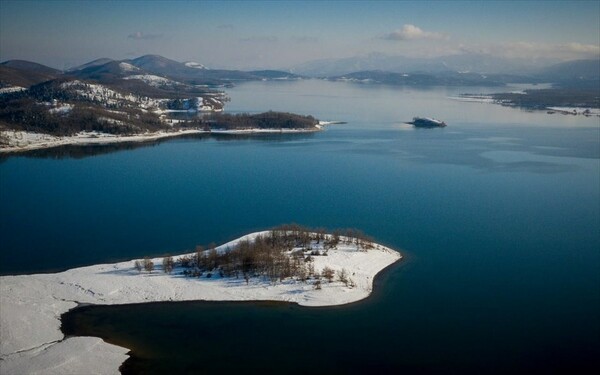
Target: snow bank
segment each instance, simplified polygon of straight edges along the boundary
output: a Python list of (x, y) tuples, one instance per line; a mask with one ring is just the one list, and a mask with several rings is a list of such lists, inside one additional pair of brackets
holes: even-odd
[[(346, 304), (366, 298), (371, 293), (374, 276), (383, 269), (401, 258), (400, 253), (380, 245), (368, 251), (357, 250), (355, 245), (339, 244), (337, 249), (329, 250), (328, 256), (314, 256), (315, 271), (319, 272), (326, 266), (336, 270), (345, 269), (356, 285), (351, 288), (339, 282), (328, 283), (323, 279), (322, 290), (316, 290), (312, 284), (294, 280), (287, 280), (274, 284), (262, 279), (251, 279), (248, 284), (242, 279), (213, 277), (209, 279), (185, 277), (176, 271), (169, 276), (159, 269), (151, 273), (139, 272), (134, 269), (132, 261), (78, 268), (55, 274), (43, 274), (0, 277), (0, 374), (45, 373), (118, 373), (118, 367), (126, 358), (127, 349), (105, 343), (97, 338), (86, 337), (64, 338), (60, 330), (60, 315), (80, 303), (103, 304), (119, 304), (164, 301), (210, 300), (215, 301), (237, 301), (268, 300), (294, 302), (307, 306), (322, 306)], [(257, 232), (218, 247), (217, 251), (224, 251), (241, 240), (250, 239), (267, 232)], [(160, 266), (162, 259), (158, 258), (152, 261)]]

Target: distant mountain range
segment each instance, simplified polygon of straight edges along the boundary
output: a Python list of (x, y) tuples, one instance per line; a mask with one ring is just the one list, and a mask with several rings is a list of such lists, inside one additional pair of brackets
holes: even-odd
[(483, 54), (462, 54), (431, 58), (414, 58), (402, 56), (392, 56), (380, 53), (372, 53), (367, 55), (336, 59), (317, 60), (298, 65), (291, 69), (294, 73), (310, 76), (323, 76), (342, 75), (358, 71), (379, 70), (397, 73), (438, 73), (446, 71), (491, 74), (501, 73), (520, 74), (527, 74), (544, 66), (552, 65), (550, 61), (538, 61), (534, 62), (518, 59), (505, 59)]
[(70, 77), (75, 78), (113, 84), (118, 80), (131, 75), (150, 74), (192, 85), (205, 85), (214, 86), (231, 84), (233, 82), (276, 79), (297, 79), (301, 77), (289, 72), (272, 70), (264, 71), (247, 71), (208, 69), (204, 65), (194, 62), (179, 62), (157, 55), (146, 55), (130, 60), (114, 60), (107, 58), (100, 58), (70, 69), (64, 72), (37, 63), (21, 60), (9, 60), (0, 64), (0, 84), (26, 87), (49, 80), (61, 77), (66, 79)]
[(578, 86), (595, 87), (600, 80), (600, 59), (571, 61), (553, 64), (547, 60), (535, 61), (520, 59), (503, 59), (483, 54), (464, 54), (433, 58), (412, 58), (373, 53), (365, 56), (340, 59), (319, 60), (299, 65), (289, 71), (271, 70), (242, 71), (238, 70), (210, 69), (197, 62), (180, 62), (157, 55), (146, 55), (130, 60), (114, 60), (107, 58), (100, 58), (63, 72), (37, 63), (21, 60), (10, 60), (0, 64), (0, 87), (9, 85), (23, 87), (61, 77), (66, 79), (73, 78), (117, 85), (133, 86), (131, 82), (125, 83), (124, 77), (135, 75), (153, 75), (188, 85), (225, 86), (238, 82), (260, 80), (285, 80), (315, 77), (364, 83), (377, 83), (397, 85), (426, 86), (436, 85), (445, 86), (468, 85), (496, 86), (514, 82), (527, 83), (549, 82), (565, 86)]

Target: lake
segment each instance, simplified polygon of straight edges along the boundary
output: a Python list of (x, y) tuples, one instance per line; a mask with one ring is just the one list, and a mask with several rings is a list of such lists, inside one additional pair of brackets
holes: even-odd
[[(361, 373), (372, 367), (382, 372), (499, 373), (513, 372), (578, 373), (600, 369), (600, 126), (598, 118), (529, 112), (490, 104), (470, 103), (448, 99), (460, 93), (486, 93), (495, 89), (477, 88), (412, 89), (307, 80), (295, 82), (261, 82), (242, 84), (227, 91), (231, 99), (226, 109), (233, 112), (287, 111), (347, 122), (314, 134), (286, 135), (191, 137), (139, 145), (60, 148), (1, 158), (0, 195), (1, 274), (49, 272), (85, 265), (189, 251), (197, 244), (222, 243), (252, 231), (292, 222), (315, 227), (338, 228), (356, 227), (407, 256), (403, 262), (383, 275), (372, 298), (350, 306), (313, 309), (278, 303), (180, 303), (80, 308), (66, 315), (66, 333), (93, 334), (135, 350), (123, 368), (126, 373), (168, 368), (181, 372), (247, 369), (258, 371)], [(415, 116), (431, 116), (445, 120), (449, 127), (441, 129), (415, 129), (403, 123)]]

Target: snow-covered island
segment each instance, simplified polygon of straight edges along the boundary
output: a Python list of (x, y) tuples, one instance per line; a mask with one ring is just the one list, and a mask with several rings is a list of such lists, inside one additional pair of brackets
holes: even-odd
[[(196, 300), (219, 301), (285, 301), (307, 306), (326, 306), (346, 304), (366, 298), (372, 291), (373, 279), (380, 271), (399, 260), (401, 256), (398, 252), (359, 236), (354, 238), (317, 232), (301, 232), (292, 243), (284, 239), (284, 247), (277, 254), (275, 263), (270, 263), (259, 273), (243, 266), (244, 252), (253, 244), (275, 243), (274, 230), (250, 234), (209, 250), (198, 248), (196, 252), (179, 256), (97, 265), (73, 269), (58, 273), (0, 277), (0, 374), (116, 374), (121, 363), (127, 359), (128, 349), (109, 344), (96, 337), (64, 337), (61, 331), (60, 315), (80, 304), (121, 304), (166, 301), (189, 301)], [(200, 264), (209, 264), (220, 256), (227, 258), (230, 252), (241, 262), (238, 268), (223, 266), (202, 272)]]

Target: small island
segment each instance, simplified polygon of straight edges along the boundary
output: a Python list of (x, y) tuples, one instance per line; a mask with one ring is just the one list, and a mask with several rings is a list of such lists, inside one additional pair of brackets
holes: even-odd
[(437, 119), (426, 117), (414, 117), (412, 121), (411, 122), (407, 122), (405, 123), (410, 124), (417, 128), (436, 128), (445, 127), (447, 126), (445, 122)]
[(372, 291), (374, 277), (382, 270), (401, 259), (399, 252), (376, 243), (357, 230), (328, 233), (324, 230), (310, 230), (294, 225), (287, 225), (268, 231), (252, 233), (220, 246), (197, 247), (193, 252), (177, 256), (137, 259), (131, 261), (77, 268), (58, 273), (0, 277), (0, 373), (32, 373), (50, 368), (56, 372), (77, 373), (88, 373), (91, 367), (98, 373), (118, 373), (118, 367), (127, 357), (128, 349), (109, 344), (96, 337), (64, 337), (60, 328), (62, 314), (81, 304), (122, 304), (167, 301), (191, 301), (195, 300), (220, 301), (279, 301), (295, 303), (306, 306), (328, 306), (352, 303), (368, 297)]

